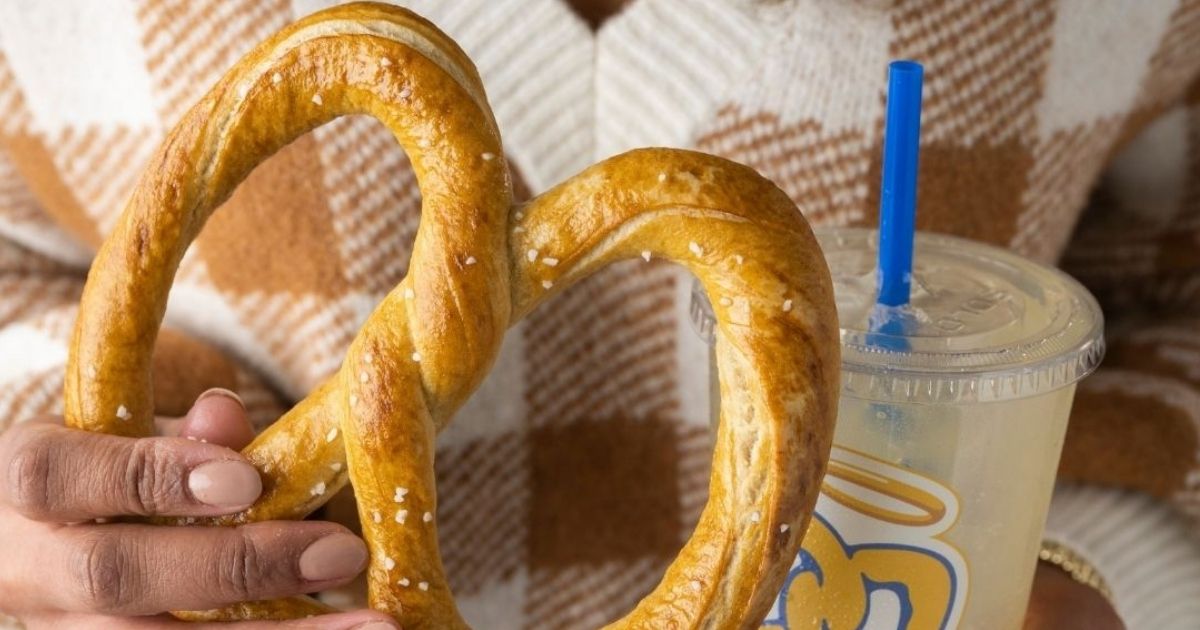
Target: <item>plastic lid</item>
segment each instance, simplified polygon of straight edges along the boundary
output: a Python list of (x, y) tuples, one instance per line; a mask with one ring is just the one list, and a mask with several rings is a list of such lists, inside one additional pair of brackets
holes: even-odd
[[(875, 306), (877, 232), (865, 229), (831, 229), (816, 232), (832, 272), (841, 328), (844, 393), (859, 397), (936, 403), (1004, 400), (1035, 395), (1073, 384), (1096, 368), (1103, 356), (1103, 316), (1093, 297), (1080, 284), (1064, 274), (1001, 249), (958, 238), (932, 234), (917, 234), (910, 305), (887, 312)], [(881, 318), (899, 322), (900, 335), (871, 332)]]
[[(1071, 384), (1093, 371), (1104, 355), (1103, 316), (1095, 300), (1079, 283), (1062, 273), (995, 247), (953, 237), (921, 233), (917, 234), (910, 306), (887, 309), (875, 306), (877, 231), (839, 228), (815, 231), (832, 272), (841, 328), (843, 395), (890, 402), (963, 403), (998, 401), (1042, 394)], [(692, 315), (704, 332), (704, 304), (693, 305)]]

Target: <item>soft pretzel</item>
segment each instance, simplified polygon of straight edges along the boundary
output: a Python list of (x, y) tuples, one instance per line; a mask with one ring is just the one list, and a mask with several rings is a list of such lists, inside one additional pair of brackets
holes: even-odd
[[(654, 591), (614, 627), (745, 628), (756, 626), (774, 599), (806, 529), (831, 445), (839, 365), (837, 325), (829, 276), (817, 244), (795, 205), (776, 187), (747, 167), (700, 153), (661, 149), (634, 151), (599, 163), (523, 206), (514, 206), (500, 138), (475, 68), (454, 42), (416, 14), (388, 5), (354, 4), (319, 12), (283, 30), (246, 55), (176, 127), (152, 160), (89, 274), (67, 368), (66, 415), (73, 427), (139, 437), (152, 433), (151, 353), (177, 266), (208, 217), (259, 162), (306, 131), (344, 114), (368, 113), (388, 125), (412, 160), (424, 202), (408, 274), (369, 317), (336, 372), (247, 447), (243, 454), (261, 471), (265, 489), (258, 503), (243, 513), (208, 524), (303, 518), (351, 481), (370, 554), (370, 605), (393, 614), (407, 628), (466, 628), (454, 604), (438, 552), (433, 438), (487, 374), (506, 329), (544, 300), (611, 261), (637, 257), (673, 260), (695, 273), (713, 298), (718, 327), (717, 351), (722, 402), (707, 505), (692, 537)], [(309, 598), (251, 603), (184, 617), (218, 619), (297, 617), (326, 610)]]

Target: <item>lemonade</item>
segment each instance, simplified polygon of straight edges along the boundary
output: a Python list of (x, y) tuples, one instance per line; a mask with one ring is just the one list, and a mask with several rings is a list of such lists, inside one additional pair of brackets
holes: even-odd
[[(889, 310), (876, 306), (876, 232), (857, 229), (816, 231), (832, 272), (842, 331), (843, 380), (834, 448), (814, 519), (787, 581), (763, 627), (820, 630), (961, 628), (999, 630), (1021, 628), (1076, 382), (1095, 368), (1103, 354), (1102, 315), (1088, 292), (1067, 276), (1002, 250), (955, 238), (928, 234), (917, 235), (910, 305)], [(703, 321), (703, 302), (693, 312)]]
[[(892, 406), (901, 421), (879, 419), (878, 403), (844, 394), (839, 409), (839, 423), (834, 442), (838, 445), (818, 511), (830, 516), (851, 544), (869, 544), (901, 537), (891, 530), (916, 529), (926, 524), (935, 525), (939, 510), (946, 528), (913, 542), (913, 554), (930, 551), (930, 543), (940, 539), (956, 552), (937, 554), (953, 564), (955, 553), (962, 558), (962, 565), (949, 567), (959, 589), (950, 598), (923, 597), (919, 584), (910, 584), (910, 605), (918, 611), (925, 605), (943, 614), (945, 623), (865, 626), (884, 628), (1021, 628), (1075, 385), (1069, 385), (1049, 393), (1009, 401), (982, 403), (970, 406), (906, 404)], [(897, 469), (920, 475), (925, 484), (940, 484), (951, 496), (944, 500), (902, 502), (903, 495), (887, 486), (896, 486)], [(869, 471), (878, 477), (860, 483), (839, 474), (848, 452), (871, 456), (875, 464)], [(891, 596), (886, 593), (876, 596), (881, 606), (872, 606), (874, 622), (900, 619), (900, 615), (884, 615), (882, 606)], [(847, 523), (858, 522), (842, 513), (854, 509), (868, 531), (855, 533)], [(847, 506), (845, 496), (864, 499), (860, 505)], [(806, 628), (793, 619), (788, 628)], [(862, 575), (870, 576), (871, 567), (863, 567)], [(903, 488), (920, 488), (910, 481)], [(872, 483), (887, 478), (893, 482)]]

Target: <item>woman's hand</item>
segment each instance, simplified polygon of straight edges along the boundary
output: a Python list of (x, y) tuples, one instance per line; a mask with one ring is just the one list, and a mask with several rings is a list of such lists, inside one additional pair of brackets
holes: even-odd
[[(21, 619), (30, 628), (172, 628), (185, 626), (162, 612), (172, 610), (203, 610), (241, 601), (277, 598), (320, 590), (346, 583), (363, 570), (368, 559), (365, 544), (342, 526), (325, 522), (264, 522), (235, 527), (166, 527), (127, 523), (97, 524), (94, 520), (118, 516), (213, 516), (238, 512), (252, 504), (262, 491), (258, 472), (234, 450), (248, 443), (252, 434), (240, 402), (234, 395), (215, 389), (200, 397), (184, 420), (167, 423), (164, 433), (177, 433), (181, 437), (127, 438), (89, 433), (62, 426), (60, 419), (46, 418), (19, 424), (0, 434), (0, 544), (5, 548), (0, 566), (0, 609)], [(396, 628), (386, 615), (367, 610), (284, 622), (249, 622), (219, 627), (258, 629), (310, 628), (334, 630)]]
[(1039, 561), (1025, 624), (1025, 630), (1124, 630), (1125, 626), (1110, 603), (1095, 589), (1075, 581), (1065, 572), (1054, 566)]

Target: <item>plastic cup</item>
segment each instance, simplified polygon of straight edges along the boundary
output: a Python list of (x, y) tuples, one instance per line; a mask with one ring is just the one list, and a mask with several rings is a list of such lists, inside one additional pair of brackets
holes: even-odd
[[(798, 630), (973, 628), (1000, 630), (1021, 628), (1076, 383), (1095, 368), (1103, 356), (1103, 317), (1092, 295), (1068, 276), (1000, 249), (944, 235), (917, 234), (910, 305), (892, 309), (877, 306), (877, 231), (862, 229), (816, 230), (832, 272), (842, 334), (842, 386), (834, 448), (814, 518), (776, 605), (762, 627)], [(704, 295), (694, 298), (693, 315), (704, 334)], [(878, 326), (881, 317), (900, 326)]]

